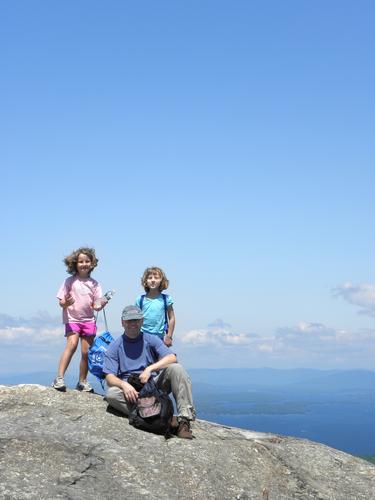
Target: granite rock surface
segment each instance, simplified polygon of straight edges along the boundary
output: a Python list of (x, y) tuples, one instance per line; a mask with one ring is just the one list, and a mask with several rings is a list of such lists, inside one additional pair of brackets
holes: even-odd
[(166, 440), (161, 436), (146, 433), (129, 426), (127, 419), (107, 411), (107, 405), (101, 396), (71, 391), (60, 393), (51, 388), (35, 385), (0, 386), (0, 499), (7, 499), (144, 499), (261, 499), (265, 500), (302, 499), (325, 499), (350, 500), (375, 498), (375, 466), (363, 460), (323, 445), (306, 440), (255, 432), (218, 425), (199, 420), (193, 424), (194, 439), (190, 441), (176, 438)]

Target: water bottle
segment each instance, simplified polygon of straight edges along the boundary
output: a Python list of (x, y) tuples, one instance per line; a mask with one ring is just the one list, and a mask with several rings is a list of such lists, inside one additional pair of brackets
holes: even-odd
[(113, 296), (115, 292), (115, 290), (110, 290), (103, 295), (103, 297), (95, 301), (95, 303), (94, 307), (96, 308), (100, 308), (104, 307)]
[(108, 291), (104, 294), (104, 298), (108, 301), (112, 298), (115, 293), (115, 290), (111, 290), (109, 291)]

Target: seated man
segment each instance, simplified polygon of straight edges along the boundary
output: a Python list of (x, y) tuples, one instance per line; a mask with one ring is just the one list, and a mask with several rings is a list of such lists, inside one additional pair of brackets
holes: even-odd
[(128, 376), (137, 372), (142, 383), (146, 383), (153, 376), (156, 384), (168, 393), (172, 392), (174, 398), (176, 402), (178, 425), (177, 435), (181, 438), (192, 439), (192, 433), (189, 422), (195, 419), (195, 412), (192, 399), (191, 382), (183, 367), (177, 363), (177, 358), (174, 352), (168, 347), (163, 342), (158, 336), (140, 332), (143, 321), (142, 311), (136, 306), (131, 305), (124, 308), (122, 315), (122, 325), (124, 329), (124, 334), (113, 342), (109, 347), (105, 355), (103, 370), (108, 387), (106, 398), (109, 405), (126, 415), (130, 414), (128, 405), (137, 401), (138, 393), (134, 387), (127, 382)]

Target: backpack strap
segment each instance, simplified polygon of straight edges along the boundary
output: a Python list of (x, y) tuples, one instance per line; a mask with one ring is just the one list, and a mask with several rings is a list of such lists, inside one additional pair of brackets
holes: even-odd
[(145, 298), (145, 294), (143, 294), (142, 296), (141, 294), (140, 302), (140, 306), (139, 306), (142, 311), (144, 299)]
[(165, 321), (165, 325), (164, 329), (167, 333), (168, 329), (168, 310), (167, 299), (168, 295), (166, 294), (162, 294), (163, 299), (164, 303)]

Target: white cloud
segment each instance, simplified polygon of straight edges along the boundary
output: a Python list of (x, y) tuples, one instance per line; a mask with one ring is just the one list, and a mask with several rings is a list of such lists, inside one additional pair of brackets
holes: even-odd
[(206, 330), (192, 330), (185, 333), (181, 336), (181, 341), (185, 344), (201, 345), (205, 344), (212, 343), (212, 339), (208, 336)]
[(335, 296), (339, 296), (343, 297), (346, 301), (361, 308), (360, 314), (364, 314), (372, 316), (375, 316), (375, 285), (373, 284), (365, 283), (357, 285), (354, 285), (349, 282), (343, 285), (338, 287), (333, 290)]
[[(4, 314), (0, 314), (0, 374), (33, 372), (42, 370), (49, 371), (55, 371), (60, 357), (66, 343), (64, 336), (64, 327), (61, 321), (61, 315), (54, 317), (44, 312), (40, 312), (31, 318), (15, 317)], [(80, 350), (78, 350), (70, 365), (70, 369), (77, 369), (80, 357)]]
[(258, 350), (261, 352), (268, 353), (272, 353), (274, 350), (274, 345), (273, 347), (272, 343), (266, 344), (268, 343), (262, 343), (258, 345)]
[(276, 338), (280, 340), (294, 344), (305, 343), (314, 343), (327, 340), (333, 340), (336, 336), (336, 331), (320, 323), (299, 322), (296, 326), (279, 328), (276, 332)]
[(33, 329), (29, 328), (21, 327), (7, 327), (9, 328), (0, 329), (0, 337), (6, 339), (12, 340), (33, 333)]
[(230, 325), (220, 320), (216, 320), (206, 328), (193, 330), (179, 336), (182, 349), (188, 349), (187, 353), (191, 356), (191, 362), (196, 366), (199, 361), (202, 366), (207, 366), (207, 362), (212, 367), (228, 366), (228, 361), (232, 362), (234, 366), (253, 366), (296, 367), (305, 366), (325, 368), (359, 366), (375, 367), (375, 330), (370, 329), (355, 331), (333, 328), (318, 322), (301, 322), (296, 325), (278, 328), (273, 335), (263, 336), (252, 333), (234, 332)]
[(183, 344), (198, 345), (214, 345), (218, 346), (231, 345), (236, 346), (240, 345), (244, 346), (253, 344), (257, 336), (253, 334), (245, 333), (240, 333), (232, 331), (231, 325), (222, 321), (221, 319), (218, 319), (213, 322), (205, 329), (192, 330), (182, 334), (180, 338)]
[(288, 357), (292, 351), (299, 352), (303, 357), (311, 356), (323, 361), (328, 362), (335, 357), (350, 363), (352, 357), (360, 353), (366, 358), (374, 354), (375, 348), (375, 330), (360, 330), (355, 332), (342, 329), (338, 329), (332, 328), (320, 323), (314, 323), (302, 322), (293, 327), (279, 328), (275, 335), (276, 350)]
[(342, 330), (337, 330), (336, 334), (336, 338), (337, 342), (345, 344), (350, 345), (356, 344), (361, 345), (366, 349), (366, 345), (370, 347), (375, 344), (375, 330), (369, 329), (361, 329), (361, 330), (354, 332)]
[[(354, 331), (343, 329), (336, 329), (319, 322), (301, 322), (293, 326), (279, 327), (273, 334), (266, 336), (255, 333), (235, 331), (229, 323), (217, 318), (205, 328), (196, 329), (176, 334), (176, 348), (178, 356), (188, 365), (198, 367), (251, 366), (290, 367), (309, 366), (319, 368), (348, 367), (354, 366), (375, 368), (375, 329), (365, 329)], [(43, 356), (48, 355), (52, 367), (55, 363), (65, 343), (63, 336), (64, 329), (60, 317), (52, 317), (44, 313), (39, 313), (30, 319), (18, 318), (0, 314), (0, 354), (2, 354), (1, 364), (4, 371), (7, 364), (13, 365), (27, 355), (27, 362), (39, 367), (41, 363), (47, 366), (47, 362)]]
[(52, 317), (45, 312), (40, 312), (35, 316), (28, 319), (20, 317), (14, 317), (0, 313), (0, 343), (7, 345), (19, 345), (26, 341), (28, 348), (42, 344), (53, 344), (56, 340), (60, 340), (63, 334), (63, 328), (60, 318)]

